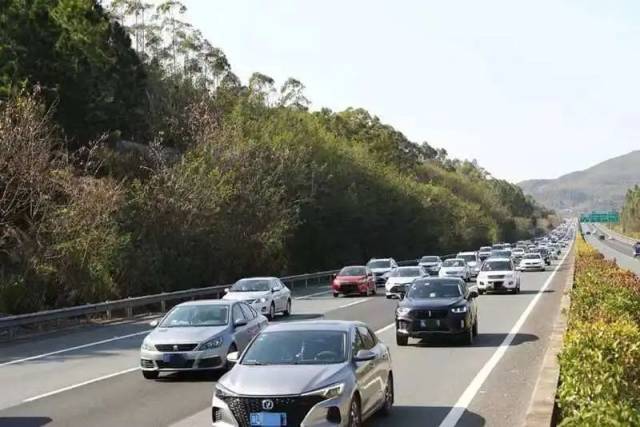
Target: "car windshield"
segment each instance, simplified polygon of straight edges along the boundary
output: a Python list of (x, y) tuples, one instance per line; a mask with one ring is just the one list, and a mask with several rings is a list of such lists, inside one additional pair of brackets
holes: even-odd
[(490, 252), (492, 248), (487, 246), (483, 247), (482, 246), (479, 250), (479, 251), (484, 252)]
[(367, 265), (367, 267), (374, 269), (386, 268), (390, 268), (392, 263), (388, 260), (379, 260), (377, 261), (370, 261)]
[(475, 254), (462, 254), (458, 255), (458, 258), (464, 259), (467, 262), (472, 262), (477, 261)]
[(352, 267), (344, 267), (338, 274), (338, 276), (365, 276), (366, 274), (366, 268), (364, 267), (358, 266), (354, 266)]
[(524, 259), (539, 259), (541, 258), (539, 254), (526, 254), (524, 257)]
[(505, 250), (500, 250), (496, 251), (492, 251), (491, 255), (492, 257), (509, 258), (511, 257), (511, 251)]
[(255, 340), (246, 350), (241, 362), (242, 365), (273, 365), (328, 364), (342, 363), (346, 361), (346, 333), (341, 331), (315, 331), (296, 330), (291, 331), (263, 332)]
[(271, 289), (271, 285), (270, 280), (262, 279), (242, 279), (233, 285), (230, 290), (233, 292), (251, 292), (268, 291)]
[(179, 327), (199, 327), (222, 326), (228, 324), (228, 315), (229, 309), (227, 305), (188, 305), (175, 307), (162, 321), (159, 326), (164, 328)]
[(443, 264), (444, 267), (464, 267), (465, 263), (465, 261), (461, 259), (449, 259), (451, 260), (446, 260)]
[(395, 270), (389, 274), (389, 277), (418, 277), (422, 275), (422, 271), (420, 268), (412, 267), (402, 267)]
[(484, 263), (482, 267), (482, 271), (502, 271), (511, 270), (511, 266), (509, 261), (488, 261)]
[(435, 263), (440, 262), (440, 259), (438, 257), (434, 256), (425, 256), (421, 258), (420, 262), (425, 263)]
[(452, 298), (461, 296), (459, 285), (459, 281), (447, 280), (416, 280), (407, 292), (408, 298), (419, 299), (442, 298)]

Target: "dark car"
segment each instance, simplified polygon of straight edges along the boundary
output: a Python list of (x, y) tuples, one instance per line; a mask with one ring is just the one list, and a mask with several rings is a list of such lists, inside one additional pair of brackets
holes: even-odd
[(534, 251), (540, 253), (545, 262), (546, 265), (550, 265), (551, 263), (551, 254), (549, 250), (545, 247), (541, 247)]
[(376, 294), (376, 285), (373, 272), (367, 266), (347, 266), (342, 269), (334, 278), (331, 284), (332, 295), (337, 298), (340, 294), (345, 295), (357, 295), (368, 296), (369, 294), (374, 295)]
[(396, 341), (399, 346), (407, 346), (409, 338), (425, 338), (436, 335), (446, 335), (460, 337), (465, 344), (470, 345), (478, 332), (477, 305), (475, 299), (478, 295), (476, 291), (470, 291), (463, 279), (453, 278), (423, 278), (415, 280), (408, 290), (404, 300), (400, 303), (396, 311)]

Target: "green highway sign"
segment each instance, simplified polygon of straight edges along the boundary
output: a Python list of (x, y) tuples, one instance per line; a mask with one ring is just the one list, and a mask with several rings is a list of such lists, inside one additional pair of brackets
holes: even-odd
[(596, 211), (586, 214), (582, 214), (580, 218), (580, 222), (601, 223), (618, 223), (620, 219), (619, 217), (619, 213), (615, 211), (605, 212), (594, 212)]

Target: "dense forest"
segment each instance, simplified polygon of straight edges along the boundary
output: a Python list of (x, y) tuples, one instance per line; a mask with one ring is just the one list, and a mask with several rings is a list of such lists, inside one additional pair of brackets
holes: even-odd
[(636, 236), (640, 234), (640, 186), (637, 185), (627, 191), (621, 215), (621, 221), (622, 231)]
[(324, 109), (312, 111), (302, 83), (292, 77), (281, 84), (256, 71), (245, 84), (233, 72), (225, 53), (184, 20), (185, 6), (176, 1), (148, 4), (139, 0), (115, 0), (101, 4), (95, 0), (0, 0), (0, 313), (15, 313), (233, 281), (241, 276), (309, 272), (364, 261), (373, 256), (393, 256), (400, 259), (473, 248), (493, 241), (516, 240), (548, 228), (550, 215), (509, 182), (494, 179), (475, 162), (451, 159), (445, 150), (412, 141), (364, 109), (352, 108), (339, 112)]

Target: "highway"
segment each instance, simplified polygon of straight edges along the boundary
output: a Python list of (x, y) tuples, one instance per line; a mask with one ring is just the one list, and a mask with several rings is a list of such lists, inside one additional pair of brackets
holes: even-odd
[[(523, 273), (520, 295), (484, 295), (479, 297), (479, 335), (472, 346), (467, 347), (441, 340), (424, 342), (401, 348), (395, 346), (394, 312), (397, 302), (380, 296), (365, 298), (335, 298), (323, 292), (294, 299), (292, 320), (321, 318), (361, 320), (369, 324), (391, 348), (396, 386), (396, 405), (390, 418), (372, 418), (368, 426), (517, 426), (523, 423), (566, 282), (573, 255), (572, 249), (543, 273)], [(0, 345), (0, 426), (34, 427), (39, 426), (210, 426), (210, 403), (213, 386), (219, 374), (167, 375), (156, 381), (144, 380), (138, 368), (139, 347), (149, 327), (147, 320), (102, 326), (93, 326)]]
[[(636, 274), (640, 274), (640, 259), (632, 257), (632, 245), (629, 243), (614, 239), (599, 240), (592, 235), (584, 235), (587, 241), (608, 259), (615, 259), (617, 264), (623, 268), (635, 272)], [(592, 230), (596, 229), (607, 233), (607, 230), (589, 224), (588, 229)]]

